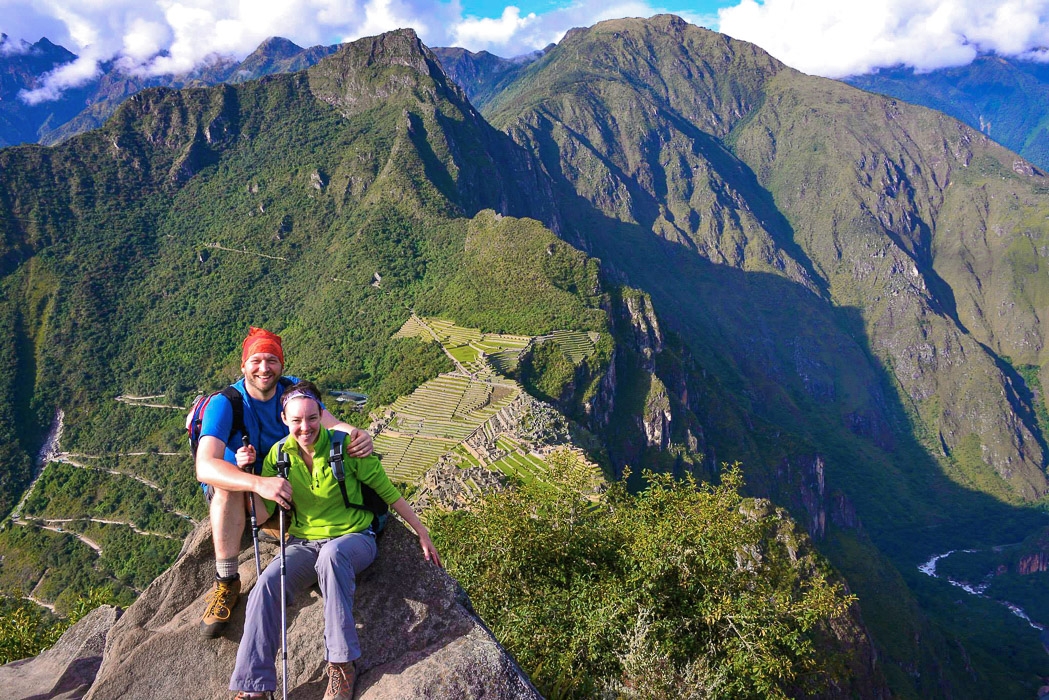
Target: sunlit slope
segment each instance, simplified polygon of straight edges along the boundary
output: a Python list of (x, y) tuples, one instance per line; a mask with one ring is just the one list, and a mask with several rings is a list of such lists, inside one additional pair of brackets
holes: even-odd
[[(144, 91), (130, 99), (105, 126), (54, 148), (22, 147), (0, 151), (0, 219), (2, 223), (0, 319), (9, 332), (0, 373), (0, 432), (5, 446), (3, 508), (6, 512), (29, 482), (29, 462), (58, 408), (65, 412), (58, 462), (47, 467), (20, 514), (22, 525), (0, 534), (2, 557), (21, 566), (0, 570), (0, 588), (53, 603), (58, 590), (68, 591), (60, 605), (104, 581), (112, 581), (121, 600), (129, 600), (174, 554), (166, 541), (203, 513), (183, 429), (184, 408), (199, 391), (217, 389), (238, 374), (240, 341), (249, 325), (266, 326), (284, 337), (288, 372), (370, 395), (375, 405), (390, 403), (453, 366), (439, 348), (411, 338), (393, 338), (414, 306), (529, 337), (561, 329), (601, 332), (607, 324), (595, 261), (567, 245), (535, 221), (510, 215), (538, 214), (550, 205), (524, 151), (479, 116), (411, 31), (401, 31), (350, 44), (311, 71), (209, 89)], [(83, 576), (54, 566), (51, 551), (75, 551)], [(99, 551), (84, 543), (97, 533)], [(122, 540), (125, 559), (112, 558)]]
[[(565, 236), (601, 258), (603, 267), (648, 293), (665, 327), (680, 335), (679, 363), (654, 364), (655, 380), (633, 384), (638, 408), (664, 394), (670, 407), (671, 454), (687, 449), (698, 418), (708, 454), (743, 456), (750, 486), (810, 516), (817, 530), (826, 497), (827, 550), (859, 588), (869, 622), (889, 665), (900, 664), (897, 688), (935, 694), (966, 686), (964, 665), (948, 659), (950, 642), (921, 622), (904, 634), (900, 621), (923, 619), (936, 605), (917, 613), (922, 582), (899, 577), (853, 542), (859, 530), (907, 572), (924, 552), (944, 551), (976, 538), (1019, 539), (1040, 517), (1023, 506), (1046, 495), (1045, 426), (1039, 425), (1037, 395), (1046, 378), (1041, 322), (1046, 280), (1045, 179), (1018, 158), (948, 117), (789, 70), (756, 47), (685, 23), (672, 16), (612, 21), (572, 32), (484, 108), (490, 120), (539, 157), (560, 198)], [(921, 665), (942, 680), (906, 681), (908, 636), (929, 639)], [(680, 380), (681, 365), (714, 377), (716, 384)], [(1002, 659), (981, 654), (983, 674)], [(969, 638), (972, 650), (995, 642)], [(951, 620), (949, 635), (965, 632)], [(901, 588), (873, 583), (895, 579)]]

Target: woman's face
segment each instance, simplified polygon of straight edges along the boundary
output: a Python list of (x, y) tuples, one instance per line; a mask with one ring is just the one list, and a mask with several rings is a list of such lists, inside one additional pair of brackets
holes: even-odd
[(321, 424), (320, 408), (316, 401), (308, 397), (303, 396), (290, 399), (285, 406), (281, 418), (289, 430), (289, 434), (294, 437), (301, 447), (310, 447), (316, 442)]

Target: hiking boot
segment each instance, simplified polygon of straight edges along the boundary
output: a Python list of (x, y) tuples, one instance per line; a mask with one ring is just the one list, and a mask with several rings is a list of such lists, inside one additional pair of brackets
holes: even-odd
[[(278, 544), (280, 540), (279, 515), (275, 512), (267, 521), (259, 526), (259, 540), (263, 542)], [(287, 544), (291, 534), (285, 529), (285, 543)]]
[(272, 700), (272, 693), (266, 692), (259, 692), (239, 691), (233, 700)]
[(203, 637), (212, 638), (220, 636), (231, 616), (231, 613), (239, 598), (240, 588), (240, 580), (238, 576), (237, 578), (227, 581), (216, 579), (212, 590), (207, 594), (205, 599), (208, 605), (200, 624), (200, 630)]
[(341, 663), (328, 663), (327, 672), (329, 676), (329, 682), (322, 700), (351, 700), (356, 677), (355, 661)]

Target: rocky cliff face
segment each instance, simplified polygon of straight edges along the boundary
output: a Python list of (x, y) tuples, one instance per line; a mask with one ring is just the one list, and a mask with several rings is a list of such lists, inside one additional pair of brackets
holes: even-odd
[[(197, 627), (212, 574), (210, 528), (205, 522), (188, 539), (176, 565), (156, 580), (117, 622), (113, 608), (102, 608), (69, 630), (57, 646), (35, 659), (0, 667), (4, 698), (87, 698), (91, 700), (167, 697), (211, 699), (230, 695), (227, 689), (243, 624), (244, 605), (240, 603), (224, 636), (211, 640), (201, 639)], [(532, 685), (472, 611), (464, 593), (450, 576), (423, 561), (415, 537), (398, 521), (392, 521), (381, 538), (378, 559), (359, 580), (355, 612), (363, 653), (355, 698), (540, 698)], [(292, 697), (320, 696), (324, 689), (323, 601), (315, 591), (289, 610), (289, 692)], [(240, 571), (245, 590), (256, 580), (250, 545), (242, 552)], [(276, 545), (264, 546), (263, 564), (279, 554)]]
[(1017, 574), (1026, 575), (1042, 572), (1049, 571), (1049, 553), (1043, 552), (1022, 556), (1017, 565)]

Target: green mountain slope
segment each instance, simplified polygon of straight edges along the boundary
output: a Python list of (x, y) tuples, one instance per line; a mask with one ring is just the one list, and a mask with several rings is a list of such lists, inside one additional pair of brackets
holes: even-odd
[(152, 87), (180, 88), (244, 82), (268, 75), (305, 69), (334, 52), (339, 46), (317, 46), (304, 49), (284, 38), (274, 37), (265, 41), (242, 61), (221, 58), (201, 65), (186, 74), (148, 77), (127, 74), (112, 60), (99, 65), (99, 77), (82, 86), (65, 91), (56, 99), (29, 106), (18, 97), (21, 91), (39, 87), (43, 75), (50, 70), (75, 59), (76, 55), (43, 39), (25, 49), (0, 54), (0, 147), (28, 143), (55, 144), (72, 136), (101, 126), (127, 98), (140, 91)]
[[(548, 337), (513, 359), (521, 386), (552, 403), (602, 441), (593, 457), (636, 476), (645, 468), (717, 479), (724, 461), (742, 461), (748, 490), (790, 510), (855, 591), (878, 657), (860, 640), (852, 647), (853, 683), (839, 694), (881, 695), (883, 676), (901, 697), (1029, 697), (1049, 668), (1036, 633), (995, 603), (968, 598), (916, 569), (932, 555), (956, 548), (1018, 541), (1043, 525), (1046, 447), (1038, 400), (1044, 380), (1045, 180), (1010, 154), (948, 117), (794, 72), (755, 47), (663, 15), (649, 20), (616, 20), (574, 32), (491, 94), (483, 118), (410, 30), (355, 41), (304, 72), (212, 88), (146, 90), (128, 99), (104, 126), (53, 148), (26, 146), (0, 150), (0, 322), (14, 339), (0, 354), (0, 440), (5, 449), (6, 511), (30, 477), (30, 461), (57, 409), (64, 410), (66, 459), (114, 467), (85, 482), (95, 517), (149, 522), (177, 538), (180, 513), (200, 514), (177, 406), (236, 375), (239, 342), (248, 324), (267, 326), (285, 337), (290, 372), (377, 396), (400, 397), (448, 368), (449, 359), (431, 344), (394, 336), (414, 311), (484, 332)], [(0, 533), (0, 552), (19, 569), (0, 568), (0, 586), (18, 588), (43, 579), (46, 594), (116, 578), (130, 597), (138, 581), (121, 560), (72, 582), (48, 571), (64, 547), (79, 562), (92, 556), (67, 534), (26, 528)], [(57, 503), (77, 503), (83, 468), (69, 462), (39, 482), (49, 499), (31, 498), (26, 512), (58, 521)], [(159, 484), (166, 493), (150, 511), (142, 481), (121, 482), (130, 472)], [(556, 331), (571, 331), (594, 349), (578, 357)], [(104, 535), (99, 523), (86, 523), (81, 536)], [(159, 546), (134, 556), (154, 563)]]
[[(106, 459), (116, 472), (137, 474), (165, 488), (163, 511), (201, 516), (178, 410), (144, 406), (185, 406), (200, 389), (215, 388), (236, 375), (236, 348), (249, 323), (272, 327), (286, 339), (292, 371), (339, 388), (354, 386), (377, 396), (398, 397), (446, 368), (444, 356), (414, 340), (391, 340), (414, 304), (443, 313), (450, 298), (476, 322), (539, 336), (572, 321), (582, 331), (602, 331), (594, 272), (577, 251), (548, 256), (554, 236), (528, 221), (472, 217), (484, 207), (539, 209), (550, 199), (521, 177), (511, 184), (494, 164), (529, 166), (527, 156), (481, 119), (410, 31), (348, 46), (328, 64), (312, 72), (211, 89), (147, 90), (129, 99), (105, 126), (55, 148), (21, 147), (0, 151), (0, 213), (4, 234), (0, 314), (13, 340), (4, 344), (0, 427), (5, 449), (3, 511), (11, 509), (28, 480), (30, 463), (57, 408), (65, 410), (62, 449), (89, 468)], [(472, 247), (512, 259), (522, 274), (538, 264), (527, 291), (505, 289), (512, 277), (489, 277), (486, 293), (516, 299), (512, 314), (480, 298), (464, 302), (448, 286), (492, 270), (490, 262), (464, 257), (468, 236)], [(129, 489), (143, 489), (117, 475), (86, 504), (88, 515), (144, 524), (151, 514), (123, 507)], [(135, 451), (179, 452), (150, 466), (126, 456)], [(501, 238), (522, 246), (534, 238), (540, 258), (502, 250)], [(70, 515), (31, 500), (26, 510), (52, 519)], [(3, 575), (5, 587), (38, 580), (8, 568)], [(45, 492), (71, 500), (59, 482), (40, 485)], [(7, 542), (4, 548), (10, 564), (25, 547)], [(183, 534), (174, 522), (165, 534)], [(117, 397), (149, 397), (122, 403)]]
[[(615, 20), (570, 34), (485, 107), (486, 117), (540, 157), (563, 206), (565, 235), (650, 296), (656, 313), (681, 340), (677, 361), (653, 370), (626, 389), (636, 408), (664, 405), (662, 424), (671, 440), (621, 446), (620, 460), (667, 462), (667, 456), (699, 442), (693, 420), (746, 424), (747, 439), (723, 444), (721, 431), (703, 430), (707, 454), (744, 456), (750, 485), (811, 518), (810, 533), (824, 527), (832, 557), (867, 593), (865, 613), (890, 665), (897, 664), (896, 692), (962, 694), (994, 686), (987, 674), (974, 683), (956, 657), (927, 655), (922, 681), (907, 681), (907, 670), (920, 653), (888, 619), (910, 618), (926, 583), (909, 574), (924, 555), (961, 545), (961, 537), (1014, 540), (1041, 521), (1034, 510), (1005, 506), (1040, 500), (1046, 492), (1044, 435), (1033, 412), (1033, 393), (1015, 366), (1047, 366), (1038, 309), (1044, 308), (1045, 261), (1036, 252), (1045, 242), (1043, 178), (1001, 148), (947, 117), (796, 73), (750, 45), (662, 16), (647, 20)], [(866, 538), (895, 561), (912, 593), (859, 583), (890, 575), (888, 562), (858, 564)], [(909, 632), (945, 648), (964, 629), (936, 614)], [(687, 358), (718, 379), (716, 412), (682, 375)]]
[(1044, 63), (991, 55), (977, 56), (969, 65), (918, 73), (910, 69), (883, 69), (871, 74), (848, 78), (846, 82), (857, 87), (942, 111), (960, 120), (1023, 156), (1042, 169), (1049, 169), (1049, 72)]

